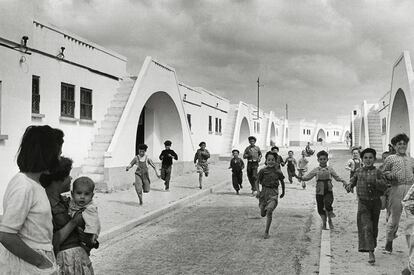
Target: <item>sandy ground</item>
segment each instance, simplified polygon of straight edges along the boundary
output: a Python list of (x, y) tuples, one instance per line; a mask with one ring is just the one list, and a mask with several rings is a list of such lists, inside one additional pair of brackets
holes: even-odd
[[(368, 257), (367, 253), (358, 253), (358, 244), (356, 218), (357, 210), (357, 202), (355, 194), (347, 194), (339, 182), (334, 188), (334, 193), (335, 199), (334, 206), (334, 210), (337, 216), (335, 219), (336, 228), (331, 231), (331, 242), (332, 256), (331, 270), (332, 274), (387, 274), (392, 275), (400, 273), (407, 260), (407, 249), (405, 244), (403, 232), (398, 232), (399, 238), (394, 241), (394, 252), (390, 255), (381, 253), (385, 244), (385, 210), (381, 211), (379, 229), (378, 246), (376, 250), (376, 264), (373, 266), (367, 263)], [(333, 157), (330, 161), (330, 165), (334, 167), (339, 174), (348, 181), (350, 175), (345, 171), (344, 166), (347, 160), (350, 156), (348, 152), (344, 151), (331, 151)]]
[(262, 239), (266, 220), (259, 217), (258, 200), (250, 195), (247, 180), (240, 196), (235, 195), (230, 184), (220, 191), (179, 210), (170, 213), (108, 242), (96, 251), (92, 259), (97, 274), (312, 274), (318, 271), (320, 237), (320, 222), (315, 217), (314, 188), (303, 190), (296, 184), (287, 186), (286, 197), (279, 200), (279, 205), (275, 212), (269, 240)]

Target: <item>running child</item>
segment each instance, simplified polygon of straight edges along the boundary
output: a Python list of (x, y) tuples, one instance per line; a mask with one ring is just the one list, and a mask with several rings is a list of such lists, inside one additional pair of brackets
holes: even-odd
[(347, 163), (345, 169), (350, 171), (350, 178), (352, 178), (355, 173), (355, 171), (361, 167), (362, 167), (362, 162), (360, 156), (360, 151), (359, 147), (356, 147), (352, 149), (352, 157)]
[[(307, 154), (305, 150), (302, 150), (301, 154), (302, 156), (298, 161), (298, 169), (297, 167), (298, 173), (298, 179), (300, 179), (300, 177), (304, 176), (304, 175), (308, 170), (308, 164), (309, 162), (307, 158), (306, 159)], [(302, 188), (305, 189), (306, 187), (306, 183), (303, 181), (299, 180), (299, 182), (302, 182)]]
[(279, 154), (279, 148), (277, 146), (273, 146), (271, 149), (271, 152), (275, 153), (277, 157), (276, 158), (276, 166), (274, 166), (278, 169), (280, 169), (282, 168), (280, 167), (285, 165), (285, 162), (284, 162), (282, 157)]
[(230, 165), (229, 169), (232, 169), (232, 181), (233, 187), (235, 190), (237, 194), (239, 194), (239, 190), (242, 189), (243, 174), (242, 170), (244, 169), (244, 164), (243, 160), (239, 157), (239, 150), (235, 149), (233, 150), (232, 151), (233, 157), (230, 162)]
[(97, 241), (101, 228), (100, 222), (98, 214), (98, 210), (97, 206), (93, 200), (94, 194), (95, 184), (91, 178), (87, 177), (78, 177), (73, 183), (73, 188), (71, 192), (72, 199), (70, 200), (69, 205), (68, 213), (72, 218), (78, 211), (82, 211), (82, 217), (85, 224), (77, 230), (83, 231), (90, 240), (85, 243), (81, 243), (82, 246), (86, 251), (89, 255), (91, 248), (99, 248), (99, 242)]
[(140, 144), (138, 147), (138, 155), (134, 157), (130, 163), (126, 168), (126, 172), (135, 165), (137, 165), (137, 168), (135, 172), (135, 182), (134, 184), (137, 195), (138, 195), (139, 203), (141, 206), (143, 203), (143, 192), (147, 194), (150, 190), (150, 181), (149, 174), (148, 165), (153, 168), (157, 177), (160, 178), (160, 175), (159, 175), (155, 165), (151, 159), (146, 155), (146, 153), (148, 146), (144, 144)]
[[(285, 185), (283, 181), (284, 177), (280, 170), (275, 169), (276, 161), (276, 155), (271, 152), (267, 152), (265, 157), (267, 165), (258, 172), (256, 184), (256, 188), (257, 192), (256, 196), (259, 200), (259, 206), (261, 213), (262, 218), (263, 217), (267, 216), (266, 227), (264, 236), (265, 240), (269, 238), (269, 231), (272, 220), (272, 215), (278, 203), (278, 199), (279, 191), (278, 192), (279, 181), (281, 182), (282, 192), (279, 197), (283, 199), (285, 192)], [(259, 185), (263, 185), (261, 191)]]
[(164, 180), (165, 190), (168, 191), (169, 189), (169, 183), (170, 181), (172, 168), (173, 160), (178, 160), (178, 156), (177, 155), (171, 148), (172, 142), (168, 140), (164, 142), (165, 148), (161, 153), (159, 157), (159, 158), (162, 162), (161, 169), (161, 179)]
[(333, 226), (332, 219), (335, 216), (332, 205), (334, 200), (333, 191), (332, 178), (339, 182), (342, 182), (345, 187), (346, 181), (339, 177), (333, 168), (327, 165), (328, 159), (328, 153), (323, 150), (317, 153), (318, 162), (320, 166), (315, 168), (305, 176), (297, 176), (297, 178), (303, 181), (308, 181), (315, 177), (316, 177), (316, 196), (317, 208), (318, 212), (321, 217), (323, 224), (323, 229), (326, 230), (327, 228), (326, 223), (328, 217), (329, 226), (332, 230)]
[(207, 178), (209, 174), (208, 160), (210, 158), (210, 154), (209, 152), (206, 148), (206, 144), (204, 141), (199, 143), (199, 145), (200, 149), (197, 150), (194, 157), (194, 163), (196, 167), (197, 171), (199, 175), (199, 188), (202, 189), (202, 185), (203, 173)]
[(251, 185), (252, 195), (255, 195), (256, 189), (256, 184), (258, 167), (262, 157), (262, 155), (261, 151), (259, 147), (255, 145), (256, 141), (256, 137), (252, 136), (248, 136), (248, 140), (250, 144), (247, 148), (246, 146), (243, 156), (243, 159), (247, 159), (247, 167), (246, 171), (247, 173), (248, 179)]
[(364, 166), (356, 170), (350, 180), (350, 183), (346, 186), (346, 190), (349, 192), (356, 186), (357, 190), (358, 204), (357, 220), (358, 234), (358, 252), (368, 252), (369, 256), (368, 263), (373, 264), (375, 263), (375, 257), (374, 252), (377, 245), (378, 225), (381, 208), (381, 201), (380, 196), (382, 196), (387, 187), (384, 177), (381, 171), (374, 166), (374, 163), (376, 159), (376, 151), (371, 148), (366, 148), (361, 152), (361, 156)]
[(287, 168), (288, 178), (291, 185), (293, 182), (293, 176), (294, 178), (296, 174), (296, 170), (297, 164), (296, 159), (293, 157), (294, 153), (291, 149), (289, 152), (288, 150), (288, 156), (285, 161), (285, 163), (287, 164)]

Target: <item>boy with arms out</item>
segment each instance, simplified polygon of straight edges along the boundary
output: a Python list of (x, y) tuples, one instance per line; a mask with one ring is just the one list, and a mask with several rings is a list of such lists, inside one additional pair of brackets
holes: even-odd
[(256, 137), (252, 136), (251, 135), (248, 139), (248, 140), (250, 144), (245, 150), (243, 156), (244, 159), (247, 159), (247, 174), (249, 181), (251, 185), (252, 194), (254, 195), (256, 191), (256, 186), (257, 172), (258, 168), (262, 155), (261, 151), (259, 147), (255, 145), (256, 141)]
[(328, 217), (329, 226), (332, 230), (333, 226), (332, 219), (335, 216), (332, 205), (334, 200), (333, 191), (332, 178), (339, 182), (342, 182), (345, 186), (346, 181), (339, 177), (333, 168), (327, 165), (328, 159), (328, 152), (321, 150), (323, 151), (318, 152), (317, 155), (319, 166), (315, 168), (305, 176), (297, 176), (297, 178), (303, 181), (308, 181), (315, 177), (316, 177), (316, 196), (317, 208), (318, 212), (321, 217), (323, 224), (323, 229), (327, 230), (326, 222)]

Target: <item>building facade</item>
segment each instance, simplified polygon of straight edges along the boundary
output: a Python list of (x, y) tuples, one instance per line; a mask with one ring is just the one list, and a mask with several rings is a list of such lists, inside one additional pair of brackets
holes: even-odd
[(16, 156), (24, 130), (30, 125), (49, 125), (63, 130), (66, 135), (62, 154), (74, 160), (73, 178), (81, 174), (89, 176), (97, 182), (97, 188), (104, 190), (115, 190), (129, 187), (134, 177), (133, 171), (125, 172), (125, 167), (137, 153), (137, 145), (145, 142), (148, 146), (148, 155), (157, 163), (164, 141), (168, 139), (173, 142), (172, 148), (179, 154), (179, 161), (174, 164), (174, 173), (179, 174), (193, 169), (193, 157), (200, 141), (205, 141), (214, 159), (221, 155), (229, 156), (232, 149), (236, 148), (242, 151), (247, 144), (247, 136), (254, 135), (258, 140), (257, 144), (265, 149), (274, 144), (280, 146), (288, 145), (288, 123), (286, 119), (277, 117), (273, 111), (266, 113), (247, 103), (230, 101), (204, 88), (190, 86), (178, 80), (175, 69), (150, 57), (146, 58), (137, 76), (129, 76), (126, 71), (127, 59), (121, 55), (85, 39), (37, 19), (33, 8), (22, 1), (9, 1), (0, 17), (0, 57), (2, 61), (0, 68), (0, 174), (0, 206), (7, 183), (18, 170)]
[[(404, 51), (398, 58), (392, 67), (391, 90), (384, 93), (382, 97), (377, 102), (369, 104), (364, 100), (361, 105), (354, 107), (351, 114), (351, 126), (353, 130), (352, 135), (354, 145), (364, 147), (372, 147), (380, 152), (386, 151), (392, 137), (400, 133), (404, 133), (413, 138), (414, 130), (412, 124), (414, 120), (414, 85), (414, 75), (410, 55), (408, 51)], [(408, 151), (412, 157), (414, 154), (414, 147), (409, 145)]]
[(290, 139), (290, 146), (305, 146), (308, 142), (313, 143), (319, 142), (326, 143), (344, 143), (349, 135), (349, 125), (344, 125), (329, 123), (319, 123), (316, 121), (307, 121), (303, 119), (298, 121), (290, 121), (289, 125)]

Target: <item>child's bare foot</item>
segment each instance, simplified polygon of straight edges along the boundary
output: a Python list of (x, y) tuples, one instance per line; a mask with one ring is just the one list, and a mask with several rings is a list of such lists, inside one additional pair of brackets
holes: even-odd
[(264, 239), (269, 239), (270, 236), (269, 233), (265, 233), (264, 235)]
[(306, 183), (304, 182), (302, 182), (302, 188), (305, 189), (306, 187)]
[(239, 195), (239, 190), (236, 190), (236, 194)]
[(373, 251), (370, 251), (369, 254), (369, 258), (368, 263), (373, 264), (375, 263), (375, 256)]
[(199, 188), (200, 189), (202, 189), (202, 185), (200, 183)]
[(329, 227), (330, 229), (334, 229), (334, 227), (333, 223), (331, 219), (329, 219), (328, 222), (329, 223)]
[(404, 275), (411, 275), (411, 271), (407, 268), (405, 268), (402, 272), (401, 274)]

